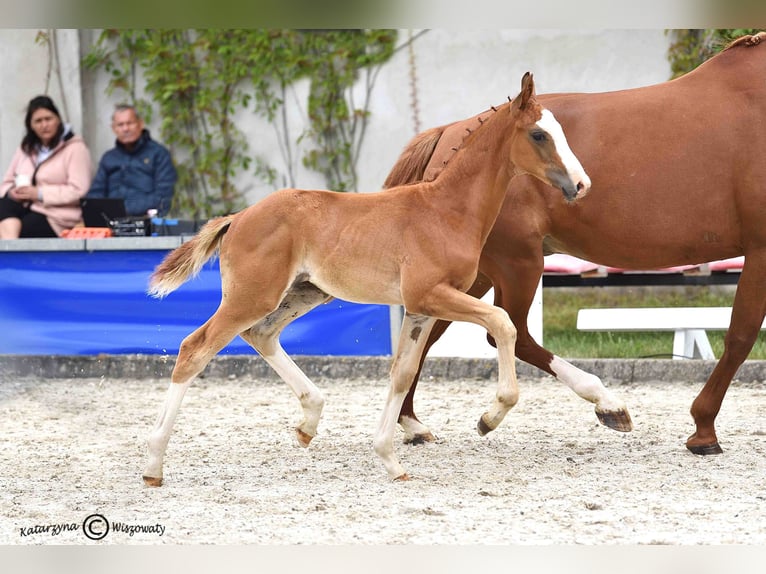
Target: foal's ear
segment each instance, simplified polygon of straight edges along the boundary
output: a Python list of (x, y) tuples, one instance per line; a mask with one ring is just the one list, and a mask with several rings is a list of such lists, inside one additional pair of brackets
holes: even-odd
[(533, 75), (529, 72), (526, 72), (521, 81), (521, 91), (516, 100), (517, 106), (520, 110), (524, 110), (530, 100), (535, 94)]

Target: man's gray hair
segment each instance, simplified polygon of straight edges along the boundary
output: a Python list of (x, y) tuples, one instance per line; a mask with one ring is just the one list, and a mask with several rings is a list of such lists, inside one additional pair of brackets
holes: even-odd
[(112, 122), (116, 114), (121, 112), (128, 111), (133, 111), (134, 114), (137, 120), (141, 120), (142, 119), (140, 114), (135, 106), (130, 104), (124, 103), (120, 103), (115, 106), (112, 116)]

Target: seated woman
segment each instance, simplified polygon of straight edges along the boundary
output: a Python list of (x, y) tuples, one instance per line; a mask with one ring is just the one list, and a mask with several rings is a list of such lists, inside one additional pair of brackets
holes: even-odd
[(47, 96), (38, 96), (29, 101), (25, 121), (26, 133), (10, 164), (0, 185), (0, 239), (12, 239), (22, 237), (58, 237), (65, 229), (71, 229), (81, 221), (80, 199), (86, 195), (92, 179), (92, 166), (90, 152), (81, 137), (74, 135), (70, 127), (62, 122), (61, 117), (53, 101)]

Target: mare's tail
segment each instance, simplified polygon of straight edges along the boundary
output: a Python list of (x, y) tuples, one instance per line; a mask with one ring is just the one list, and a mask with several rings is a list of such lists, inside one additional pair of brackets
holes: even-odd
[(444, 126), (432, 128), (418, 134), (407, 144), (389, 173), (384, 183), (384, 188), (388, 188), (422, 181), (425, 170), (444, 131)]
[(148, 293), (155, 297), (161, 298), (180, 287), (185, 281), (199, 272), (205, 262), (217, 252), (222, 238), (228, 229), (235, 215), (230, 215), (213, 219), (203, 226), (195, 237), (168, 254), (165, 258), (155, 269), (150, 279)]

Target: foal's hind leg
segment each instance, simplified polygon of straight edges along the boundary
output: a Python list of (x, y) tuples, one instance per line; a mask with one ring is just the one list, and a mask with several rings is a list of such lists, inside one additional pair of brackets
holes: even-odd
[(220, 350), (234, 338), (241, 327), (222, 306), (207, 322), (184, 339), (180, 347), (178, 357), (171, 378), (171, 383), (164, 403), (148, 439), (148, 461), (143, 474), (143, 481), (150, 486), (158, 486), (162, 484), (163, 470), (163, 460), (175, 420), (185, 393), (191, 382)]
[(299, 400), (303, 410), (304, 418), (295, 429), (298, 443), (306, 448), (317, 433), (318, 424), (324, 404), (324, 399), (321, 392), (285, 352), (279, 341), (279, 335), (286, 325), (325, 301), (332, 298), (309, 282), (295, 284), (284, 298), (277, 309), (239, 335), (256, 350), (288, 385)]
[(763, 291), (766, 280), (766, 253), (746, 253), (745, 263), (739, 280), (733, 305), (731, 322), (725, 338), (725, 348), (722, 356), (702, 389), (692, 404), (691, 413), (696, 425), (696, 432), (687, 439), (686, 446), (692, 453), (701, 455), (718, 454), (723, 452), (718, 442), (715, 430), (715, 420), (732, 379), (750, 352), (756, 340), (766, 313), (766, 296)]

